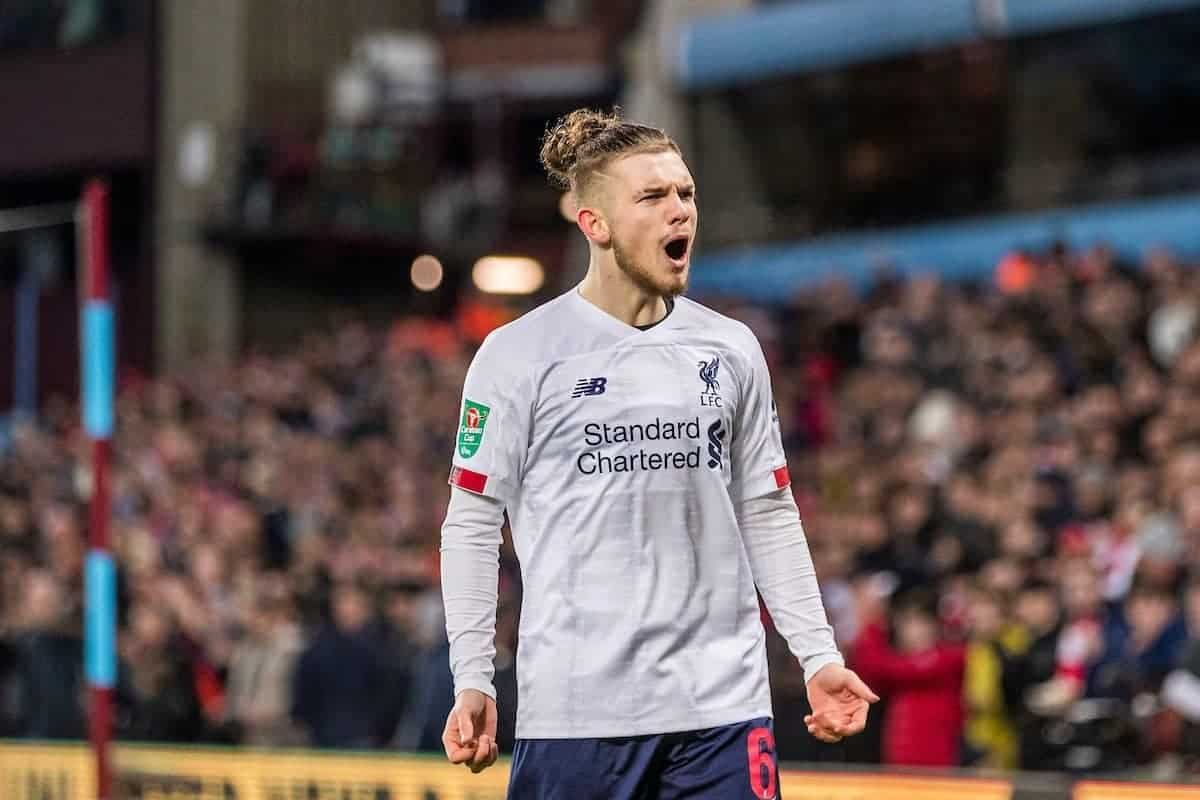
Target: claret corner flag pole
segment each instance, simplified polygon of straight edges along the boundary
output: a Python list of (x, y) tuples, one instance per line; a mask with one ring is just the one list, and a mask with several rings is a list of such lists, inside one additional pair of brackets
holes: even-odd
[(116, 676), (116, 571), (109, 538), (111, 439), (114, 423), (115, 340), (114, 312), (110, 301), (109, 234), (110, 189), (105, 181), (96, 178), (87, 183), (81, 199), (77, 231), (83, 262), (80, 298), (81, 411), (83, 427), (91, 445), (91, 491), (89, 517), (89, 546), (85, 569), (85, 670), (89, 691), (89, 738), (95, 759), (96, 800), (111, 800), (112, 774), (110, 756), (113, 716), (113, 699)]

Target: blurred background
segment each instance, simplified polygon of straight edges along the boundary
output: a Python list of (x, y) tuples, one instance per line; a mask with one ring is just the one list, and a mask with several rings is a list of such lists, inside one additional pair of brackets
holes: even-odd
[[(0, 0), (0, 735), (13, 742), (87, 739), (82, 604), (91, 478), (88, 439), (79, 422), (81, 245), (72, 210), (89, 178), (108, 181), (117, 389), (111, 482), (118, 627), (117, 741), (435, 754), (452, 693), (438, 587), (438, 545), (462, 379), (474, 349), (490, 330), (574, 285), (586, 269), (587, 247), (537, 162), (540, 135), (554, 118), (579, 106), (622, 107), (626, 116), (667, 129), (698, 179), (701, 227), (690, 295), (750, 324), (767, 348), (796, 492), (831, 619), (852, 666), (884, 696), (865, 736), (829, 747), (806, 735), (803, 677), (767, 616), (779, 757), (788, 767), (864, 771), (912, 767), (1003, 776), (1032, 797), (1035, 770), (1063, 797), (1079, 776), (1190, 782), (1200, 765), (1200, 280), (1200, 6), (1188, 0), (242, 0)], [(520, 573), (506, 535), (501, 571), (497, 669), (502, 751), (512, 747)]]

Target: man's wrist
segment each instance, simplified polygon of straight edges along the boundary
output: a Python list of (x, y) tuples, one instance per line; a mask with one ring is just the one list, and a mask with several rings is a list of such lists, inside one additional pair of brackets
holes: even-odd
[(496, 692), (493, 683), (487, 679), (477, 678), (467, 678), (460, 681), (455, 682), (454, 696), (456, 700), (464, 691), (473, 690), (479, 692), (496, 701)]
[(805, 683), (807, 683), (822, 669), (831, 664), (835, 664), (839, 666), (844, 666), (844, 658), (840, 653), (834, 652), (811, 657), (805, 661), (803, 667), (805, 675)]

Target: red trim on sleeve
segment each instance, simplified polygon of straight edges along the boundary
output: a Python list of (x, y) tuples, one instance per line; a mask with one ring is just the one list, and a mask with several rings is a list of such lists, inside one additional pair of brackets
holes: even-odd
[(451, 472), (449, 480), (450, 484), (472, 492), (482, 494), (487, 484), (488, 476), (484, 474), (475, 472), (461, 467), (455, 466)]
[(777, 488), (781, 489), (790, 485), (790, 477), (787, 465), (776, 468), (773, 472), (773, 474)]

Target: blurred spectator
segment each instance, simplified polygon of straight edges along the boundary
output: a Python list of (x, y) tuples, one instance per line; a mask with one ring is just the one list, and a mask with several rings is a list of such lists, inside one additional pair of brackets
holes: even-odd
[[(419, 640), (419, 647), (412, 661), (411, 682), (403, 713), (391, 740), (392, 745), (401, 750), (412, 751), (439, 752), (442, 748), (441, 737), (447, 713), (454, 701), (453, 678), (449, 665), (449, 646), (443, 627), (439, 624), (424, 627)], [(498, 617), (498, 633), (503, 629)], [(513, 708), (502, 713), (515, 713)]]
[(1004, 678), (1010, 664), (1023, 655), (1029, 645), (1029, 632), (1019, 624), (1012, 622), (1005, 597), (976, 586), (972, 591), (967, 612), (969, 636), (966, 652), (964, 681), (966, 714), (964, 763), (998, 769), (1014, 769), (1018, 762), (1017, 733), (1005, 689)]
[(72, 620), (63, 583), (45, 570), (32, 570), (25, 574), (22, 590), (22, 614), (16, 625), (16, 634), (9, 654), (13, 680), (8, 690), (12, 693), (13, 733), (20, 737), (38, 739), (68, 739), (84, 737), (85, 688), (82, 674), (83, 664), (82, 638)]
[(290, 715), (294, 672), (303, 644), (285, 586), (268, 584), (259, 592), (254, 604), (247, 614), (246, 636), (234, 647), (228, 674), (224, 713), (235, 741), (256, 747), (276, 747), (299, 746), (305, 741)]
[(385, 709), (381, 712), (379, 734), (384, 742), (391, 737), (404, 717), (412, 700), (414, 673), (421, 651), (421, 617), (420, 600), (427, 588), (423, 582), (415, 580), (395, 582), (386, 588), (379, 640), (380, 653), (385, 673), (384, 684), (385, 697), (380, 704)]
[(1158, 693), (1166, 676), (1178, 662), (1187, 637), (1186, 623), (1172, 590), (1147, 581), (1136, 583), (1124, 602), (1122, 612), (1111, 617), (1105, 637), (1105, 652), (1096, 668), (1095, 693), (1130, 701), (1141, 693)]
[(143, 602), (131, 609), (128, 634), (120, 641), (122, 661), (119, 672), (117, 733), (121, 739), (148, 742), (185, 742), (205, 739), (206, 729), (190, 663), (185, 659), (179, 633), (169, 611), (153, 603)]
[(1016, 623), (1028, 631), (1029, 643), (1024, 652), (1009, 660), (1003, 676), (1006, 705), (1013, 710), (1019, 747), (1019, 765), (1027, 769), (1050, 769), (1054, 767), (1061, 742), (1053, 742), (1053, 716), (1040, 714), (1030, 702), (1030, 694), (1037, 687), (1044, 685), (1054, 677), (1058, 669), (1058, 645), (1062, 614), (1058, 593), (1054, 586), (1045, 582), (1031, 581), (1018, 592), (1013, 609)]
[(1056, 645), (1056, 665), (1054, 675), (1047, 681), (1030, 689), (1025, 701), (1034, 712), (1044, 715), (1058, 715), (1087, 693), (1094, 668), (1104, 654), (1104, 634), (1109, 615), (1104, 606), (1099, 577), (1090, 562), (1074, 559), (1065, 564), (1061, 575), (1064, 615), (1064, 623), (1058, 634)]
[(1165, 707), (1174, 717), (1177, 722), (1171, 726), (1173, 730), (1167, 734), (1166, 749), (1175, 749), (1183, 753), (1193, 767), (1200, 766), (1200, 580), (1193, 579), (1185, 590), (1185, 607), (1188, 636), (1178, 663), (1165, 679), (1163, 685), (1163, 702)]
[(385, 696), (384, 665), (372, 636), (370, 626), (373, 608), (365, 588), (349, 581), (335, 587), (332, 606), (332, 622), (321, 629), (301, 655), (297, 665), (291, 700), (291, 715), (306, 728), (313, 745), (324, 748), (368, 749), (379, 745), (377, 728), (380, 698)]
[(964, 648), (944, 638), (933, 598), (917, 590), (898, 601), (891, 615), (891, 639), (878, 619), (867, 624), (854, 649), (853, 662), (861, 677), (889, 698), (883, 732), (883, 760), (885, 764), (947, 767), (958, 765), (963, 722), (963, 688)]

